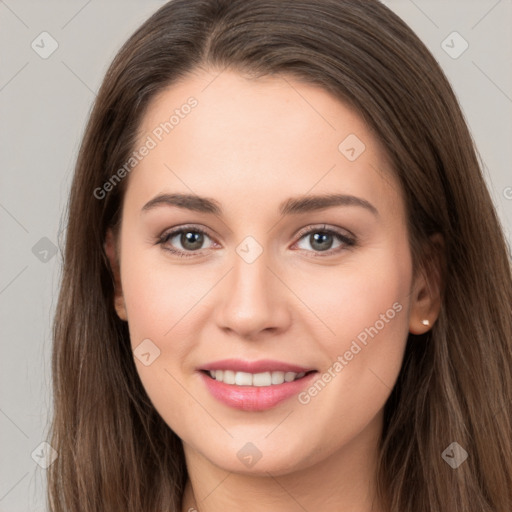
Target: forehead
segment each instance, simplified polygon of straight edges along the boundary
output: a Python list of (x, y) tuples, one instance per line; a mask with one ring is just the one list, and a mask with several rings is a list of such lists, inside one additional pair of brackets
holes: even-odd
[(389, 166), (386, 154), (379, 142), (356, 111), (319, 86), (304, 83), (283, 75), (250, 79), (231, 70), (211, 71), (194, 71), (158, 94), (150, 103), (140, 126), (137, 148), (150, 139), (153, 147), (130, 175), (129, 180), (137, 184), (136, 190), (147, 196), (161, 192), (166, 186), (186, 192), (230, 193), (234, 197), (282, 198), (294, 194), (341, 192), (364, 194), (380, 203), (387, 194), (391, 208), (396, 204), (400, 191)]
[[(251, 141), (268, 138), (275, 145), (285, 142), (292, 142), (301, 137), (301, 144), (320, 135), (330, 134), (329, 141), (339, 139), (345, 133), (356, 133), (374, 147), (376, 142), (370, 134), (368, 128), (356, 111), (319, 86), (298, 81), (294, 78), (283, 75), (249, 78), (227, 68), (222, 71), (194, 71), (162, 91), (151, 101), (141, 124), (141, 134), (152, 132), (175, 115), (171, 122), (173, 135), (178, 135), (185, 125), (193, 124), (196, 136), (204, 138), (207, 133), (211, 138), (219, 134), (215, 143), (223, 142), (220, 136), (229, 130), (230, 139), (222, 139), (227, 147), (233, 139), (251, 148)], [(198, 104), (189, 110), (186, 104), (192, 98)], [(201, 123), (195, 123), (193, 118), (200, 118)]]

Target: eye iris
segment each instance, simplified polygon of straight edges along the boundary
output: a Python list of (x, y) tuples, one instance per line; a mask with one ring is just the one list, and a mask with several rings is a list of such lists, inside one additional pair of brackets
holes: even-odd
[[(327, 233), (315, 233), (310, 236), (311, 246), (314, 248), (316, 248), (321, 251), (330, 249), (332, 245), (332, 235)], [(329, 242), (331, 242), (326, 245), (325, 244), (326, 238)], [(320, 246), (316, 245), (316, 244), (320, 243)], [(322, 245), (322, 242), (324, 242), (324, 245)]]
[[(181, 242), (183, 247), (192, 250), (197, 250), (202, 246), (203, 242), (203, 238), (204, 238), (202, 233), (194, 232), (182, 232), (180, 243)], [(191, 246), (187, 244), (193, 245)]]

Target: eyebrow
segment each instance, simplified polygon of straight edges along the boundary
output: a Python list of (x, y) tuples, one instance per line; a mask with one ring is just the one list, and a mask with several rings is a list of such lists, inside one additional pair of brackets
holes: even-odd
[[(369, 211), (375, 216), (379, 216), (379, 212), (375, 206), (366, 200), (353, 195), (339, 194), (327, 194), (302, 197), (293, 197), (286, 200), (280, 204), (279, 209), (281, 215), (300, 214), (338, 206), (356, 206), (361, 207)], [(222, 208), (219, 202), (211, 198), (188, 194), (179, 194), (161, 194), (155, 197), (145, 204), (142, 209), (143, 212), (148, 211), (161, 206), (172, 206), (202, 213), (215, 214), (213, 215), (222, 216)]]

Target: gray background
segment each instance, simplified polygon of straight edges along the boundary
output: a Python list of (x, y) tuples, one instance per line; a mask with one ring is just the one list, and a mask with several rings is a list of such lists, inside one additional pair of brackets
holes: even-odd
[[(51, 450), (40, 443), (46, 438), (51, 407), (51, 376), (50, 372), (51, 326), (59, 284), (60, 258), (58, 247), (62, 240), (62, 219), (78, 147), (95, 94), (113, 56), (130, 34), (153, 12), (163, 4), (164, 0), (78, 1), (0, 0), (0, 46), (2, 54), (0, 70), (0, 113), (1, 147), (0, 224), (2, 236), (0, 277), (1, 329), (0, 388), (0, 512), (45, 511), (45, 466), (51, 458)], [(427, 0), (386, 0), (386, 4), (405, 20), (426, 44), (446, 73), (459, 99), (483, 163), (487, 181), (510, 244), (512, 228), (512, 31), (512, 0), (435, 1)], [(42, 58), (53, 44), (59, 47), (46, 58)], [(455, 31), (470, 45), (459, 55), (464, 43)]]

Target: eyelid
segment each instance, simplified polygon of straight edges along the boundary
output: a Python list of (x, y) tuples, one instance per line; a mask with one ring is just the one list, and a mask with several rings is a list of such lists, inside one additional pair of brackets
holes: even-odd
[(344, 233), (342, 232), (342, 228), (338, 228), (327, 224), (319, 224), (315, 225), (310, 225), (298, 231), (295, 237), (302, 238), (303, 236), (315, 231), (322, 232), (327, 232), (334, 233), (341, 236), (346, 238), (355, 240), (356, 238), (354, 234), (347, 230), (343, 229)]
[(181, 224), (179, 225), (165, 229), (162, 233), (158, 238), (162, 238), (167, 236), (171, 234), (176, 234), (182, 231), (187, 231), (199, 232), (207, 235), (211, 238), (213, 238), (208, 229), (208, 228), (195, 224)]

